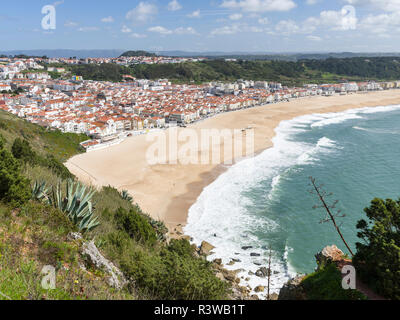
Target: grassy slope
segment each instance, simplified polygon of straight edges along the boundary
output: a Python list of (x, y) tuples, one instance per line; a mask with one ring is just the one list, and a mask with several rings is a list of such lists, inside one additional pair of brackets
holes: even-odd
[[(109, 187), (96, 192), (93, 200), (96, 214), (101, 224), (97, 229), (84, 235), (85, 240), (93, 240), (104, 255), (111, 260), (133, 281), (119, 293), (107, 286), (105, 275), (99, 270), (90, 270), (84, 271), (80, 267), (84, 262), (79, 252), (81, 243), (67, 240), (68, 233), (76, 230), (61, 212), (43, 204), (31, 201), (16, 209), (0, 202), (0, 293), (0, 299), (125, 299), (148, 298), (173, 299), (221, 299), (226, 297), (228, 287), (223, 282), (216, 278), (208, 262), (201, 258), (195, 257), (193, 249), (187, 241), (172, 242), (169, 246), (163, 242), (162, 236), (165, 231), (162, 224), (152, 220), (130, 201), (122, 198), (120, 193), (113, 188)], [(14, 116), (0, 112), (0, 132), (6, 140), (6, 148), (10, 149), (15, 138), (26, 138), (34, 151), (43, 156), (53, 155), (61, 161), (80, 152), (79, 142), (87, 137), (47, 131)], [(51, 188), (61, 180), (52, 169), (45, 166), (22, 164), (22, 172), (32, 183), (36, 180), (45, 180)], [(47, 264), (57, 267), (57, 291), (44, 291), (40, 285), (40, 270)], [(127, 215), (137, 217), (141, 223), (139, 230), (135, 224), (121, 223), (121, 219), (116, 213), (121, 207)], [(144, 241), (140, 236), (145, 232), (150, 233), (154, 239), (159, 239), (154, 242)], [(130, 236), (132, 227), (135, 232), (135, 237)]]
[(303, 280), (301, 284), (306, 294), (308, 300), (365, 300), (366, 298), (363, 294), (356, 290), (344, 290), (341, 283), (342, 281), (342, 277), (340, 272), (334, 263), (329, 265), (311, 274), (306, 276)]
[(34, 151), (42, 155), (49, 153), (62, 162), (76, 154), (85, 151), (80, 147), (79, 143), (88, 139), (87, 135), (80, 134), (80, 135), (69, 133), (64, 134), (58, 131), (50, 131), (0, 110), (0, 134), (3, 135), (7, 142), (7, 146), (10, 148), (15, 138), (17, 137), (27, 139), (31, 145)]
[[(67, 234), (74, 229), (64, 215), (55, 209), (31, 202), (18, 210), (13, 210), (4, 205), (0, 205), (0, 219), (1, 223), (0, 232), (0, 290), (3, 294), (0, 299), (26, 300), (49, 299), (75, 300), (86, 299), (127, 299), (135, 297), (126, 291), (119, 292), (112, 289), (107, 285), (104, 274), (98, 270), (84, 270), (79, 267), (84, 263), (79, 253), (80, 243), (67, 240)], [(42, 288), (41, 283), (42, 278), (41, 271), (44, 265), (52, 265), (57, 269), (56, 290), (46, 290)]]

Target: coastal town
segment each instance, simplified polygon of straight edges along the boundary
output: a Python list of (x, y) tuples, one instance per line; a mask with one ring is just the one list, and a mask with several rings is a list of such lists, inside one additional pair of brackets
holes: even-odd
[[(301, 87), (286, 87), (279, 83), (263, 81), (238, 80), (233, 83), (212, 82), (204, 84), (173, 84), (167, 79), (160, 79), (155, 81), (126, 77), (124, 82), (115, 83), (111, 82), (86, 80), (81, 77), (73, 75), (67, 80), (52, 79), (50, 72), (64, 72), (63, 68), (46, 68), (35, 58), (18, 59), (0, 58), (0, 109), (47, 128), (64, 132), (87, 134), (91, 139), (81, 144), (88, 151), (119, 143), (129, 136), (143, 134), (156, 129), (162, 129), (174, 126), (184, 126), (225, 112), (312, 96), (328, 96), (353, 94), (359, 92), (400, 89), (400, 81), (380, 82), (371, 81), (359, 82), (345, 82), (337, 84), (307, 84)], [(122, 57), (121, 62), (131, 59)], [(75, 63), (73, 58), (67, 63)]]

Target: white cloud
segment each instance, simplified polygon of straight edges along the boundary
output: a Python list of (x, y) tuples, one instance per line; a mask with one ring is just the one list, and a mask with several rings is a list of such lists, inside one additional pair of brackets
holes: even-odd
[(265, 18), (260, 18), (258, 19), (258, 23), (263, 25), (267, 25), (269, 22), (268, 18), (264, 17)]
[(152, 19), (158, 12), (158, 8), (154, 5), (146, 2), (140, 2), (137, 7), (129, 11), (126, 15), (126, 19), (131, 21), (131, 22), (135, 24), (138, 23), (145, 23)]
[(158, 34), (166, 35), (174, 33), (172, 31), (165, 28), (166, 27), (158, 26), (154, 26), (156, 27), (152, 27), (148, 29), (149, 32), (160, 33)]
[(343, 31), (356, 29), (357, 23), (358, 21), (354, 7), (349, 6), (345, 6), (341, 11), (322, 11), (320, 14), (320, 20), (321, 24), (329, 27), (333, 30), (341, 30)]
[(212, 30), (210, 34), (211, 36), (226, 35), (234, 35), (234, 34), (247, 32), (248, 33), (260, 33), (266, 31), (262, 28), (254, 26), (250, 26), (244, 23), (235, 23), (231, 25), (228, 25)]
[(217, 35), (232, 35), (242, 31), (239, 25), (232, 25), (230, 26), (225, 26), (212, 30), (211, 33), (212, 36)]
[(301, 33), (301, 29), (300, 28), (296, 23), (295, 21), (291, 20), (281, 20), (275, 27), (275, 29), (279, 34), (288, 35), (299, 33)]
[(264, 32), (264, 29), (263, 29), (259, 27), (253, 26), (251, 26), (247, 28), (246, 29), (247, 32), (258, 33)]
[(185, 28), (181, 27), (180, 27), (176, 29), (175, 28), (174, 33), (179, 34), (197, 34), (197, 33), (194, 28), (190, 27)]
[(232, 20), (239, 20), (243, 18), (243, 15), (239, 13), (235, 13), (237, 14), (233, 14), (229, 16), (229, 19)]
[(312, 41), (322, 41), (322, 38), (318, 36), (314, 36), (310, 35), (306, 37), (308, 38), (307, 39), (311, 40)]
[(176, 0), (171, 1), (168, 5), (168, 10), (171, 11), (177, 11), (181, 9), (182, 9), (182, 7), (178, 1)]
[(81, 27), (77, 30), (81, 32), (91, 32), (97, 31), (101, 30), (97, 27)]
[(149, 32), (160, 33), (158, 34), (165, 35), (169, 35), (173, 34), (182, 35), (191, 35), (198, 34), (194, 28), (190, 27), (185, 27), (187, 28), (181, 27), (179, 27), (173, 30), (171, 30), (161, 26), (156, 26), (148, 29)]
[(189, 18), (200, 18), (201, 14), (201, 11), (199, 10), (197, 10), (187, 15)]
[(122, 33), (131, 33), (132, 31), (130, 28), (125, 25), (124, 24), (121, 30)]
[(314, 5), (320, 1), (321, 0), (307, 0), (306, 3), (308, 5)]
[(303, 33), (310, 33), (314, 32), (321, 23), (320, 22), (319, 18), (311, 17), (307, 18), (302, 24), (302, 27)]
[(398, 0), (345, 0), (345, 2), (351, 5), (358, 6), (371, 6), (378, 9), (390, 12), (399, 11), (400, 11), (400, 1)]
[(67, 20), (64, 24), (65, 27), (72, 27), (70, 28), (74, 27), (76, 27), (80, 24), (78, 22), (74, 22), (74, 21)]
[(133, 34), (128, 35), (133, 38), (138, 38), (136, 39), (141, 38), (145, 38), (148, 36), (144, 34), (132, 33)]
[(104, 23), (110, 23), (114, 22), (114, 18), (111, 16), (107, 16), (109, 17), (105, 17), (100, 20)]
[(379, 10), (386, 11), (380, 13), (370, 14), (362, 18), (358, 21), (357, 28), (364, 32), (362, 33), (368, 35), (368, 34), (381, 37), (389, 37), (395, 34), (400, 34), (400, 0), (345, 0), (348, 4), (356, 6), (361, 6), (370, 7), (374, 9)]
[(223, 0), (221, 7), (231, 9), (240, 9), (247, 12), (258, 12), (279, 11), (287, 11), (292, 9), (297, 6), (293, 0)]
[(270, 31), (269, 34), (278, 34), (288, 36), (294, 34), (310, 34), (314, 32), (321, 23), (319, 19), (317, 18), (311, 17), (300, 23), (297, 23), (293, 20), (283, 20), (277, 23), (275, 27), (275, 32)]
[(283, 21), (279, 22), (275, 29), (279, 32), (281, 32), (287, 35), (296, 33), (309, 34), (313, 33), (318, 28), (322, 29), (323, 28), (330, 30), (337, 31), (342, 31), (355, 30), (357, 26), (358, 20), (356, 13), (348, 10), (352, 9), (348, 6), (346, 6), (340, 11), (336, 11), (330, 10), (326, 11), (322, 11), (318, 17), (310, 17), (303, 21), (298, 23), (292, 20)]
[(62, 1), (57, 1), (53, 3), (53, 6), (56, 7), (64, 3), (64, 0), (60, 0)]
[(362, 30), (374, 35), (383, 36), (395, 33), (399, 33), (400, 23), (400, 11), (390, 14), (385, 13), (377, 15), (369, 15), (361, 20), (358, 26)]

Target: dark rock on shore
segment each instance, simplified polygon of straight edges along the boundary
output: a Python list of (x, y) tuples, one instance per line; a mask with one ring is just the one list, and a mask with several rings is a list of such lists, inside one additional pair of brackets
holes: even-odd
[(306, 295), (302, 286), (301, 287), (301, 283), (304, 278), (304, 276), (299, 276), (295, 278), (294, 278), (284, 285), (280, 291), (279, 295), (278, 300), (306, 300)]
[(257, 269), (256, 276), (264, 278), (268, 276), (268, 269), (265, 267), (260, 268), (258, 271)]

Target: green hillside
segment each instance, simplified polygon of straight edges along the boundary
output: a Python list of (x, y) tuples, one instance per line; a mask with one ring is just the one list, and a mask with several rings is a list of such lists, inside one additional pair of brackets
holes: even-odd
[[(130, 195), (110, 187), (94, 190), (72, 182), (73, 177), (62, 163), (67, 158), (82, 151), (78, 145), (86, 136), (52, 132), (0, 111), (0, 295), (0, 299), (204, 299), (222, 299), (228, 296), (228, 284), (217, 279), (209, 262), (195, 255), (194, 249), (187, 240), (165, 242), (166, 227), (161, 223), (153, 220), (136, 205)], [(105, 257), (121, 270), (128, 281), (119, 291), (109, 285), (107, 271), (92, 265), (82, 253), (83, 244), (91, 240)], [(44, 290), (41, 286), (41, 269), (47, 265), (55, 266), (57, 272), (56, 290)], [(79, 232), (83, 235), (83, 239), (71, 239), (70, 232)]]
[(286, 85), (302, 85), (306, 83), (334, 83), (346, 80), (352, 81), (373, 80), (395, 80), (400, 79), (400, 59), (396, 57), (369, 57), (367, 58), (350, 58), (342, 59), (336, 58), (308, 60), (301, 60), (296, 62), (275, 60), (271, 61), (250, 61), (240, 60), (236, 61), (212, 60), (174, 64), (142, 64), (126, 67), (113, 64), (65, 65), (72, 73), (83, 77), (87, 80), (104, 80), (117, 82), (122, 80), (124, 75), (130, 75), (142, 79), (152, 79), (167, 78), (175, 82), (182, 83), (194, 82), (199, 83), (214, 81), (235, 81), (239, 79), (273, 81), (280, 82)]
[(146, 51), (140, 50), (136, 51), (129, 51), (125, 52), (120, 56), (123, 57), (138, 57), (142, 56), (149, 57), (156, 57), (157, 55), (153, 53), (150, 53)]

